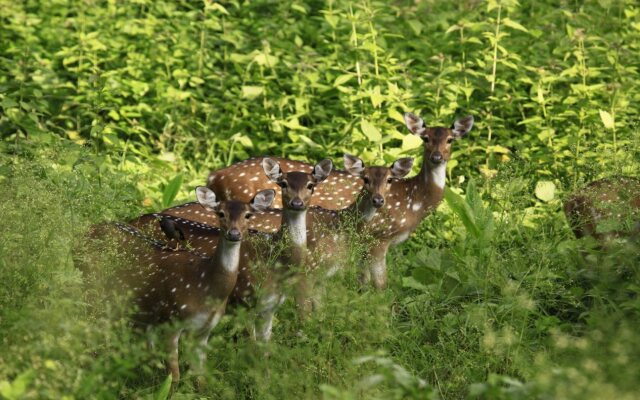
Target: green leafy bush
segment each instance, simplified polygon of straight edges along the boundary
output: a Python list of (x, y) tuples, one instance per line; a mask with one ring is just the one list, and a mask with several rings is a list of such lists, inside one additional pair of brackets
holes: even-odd
[[(340, 158), (345, 151), (359, 155), (368, 163), (388, 163), (402, 155), (421, 156), (420, 142), (403, 127), (402, 112), (417, 111), (429, 125), (448, 125), (458, 116), (473, 114), (477, 123), (468, 137), (455, 143), (445, 204), (404, 244), (389, 254), (391, 286), (384, 294), (360, 289), (357, 284), (355, 267), (325, 284), (323, 307), (302, 325), (289, 302), (277, 315), (274, 343), (256, 344), (245, 338), (244, 310), (225, 318), (212, 338), (207, 361), (210, 382), (203, 395), (215, 398), (510, 398), (637, 398), (639, 299), (638, 242), (621, 241), (604, 251), (588, 239), (574, 240), (560, 209), (563, 197), (583, 183), (604, 175), (640, 175), (640, 140), (636, 104), (640, 103), (640, 7), (631, 0), (548, 1), (470, 0), (460, 2), (412, 1), (162, 1), (0, 1), (0, 189), (4, 196), (0, 210), (0, 398), (165, 398), (169, 395), (161, 355), (146, 350), (144, 340), (129, 328), (120, 303), (110, 298), (75, 267), (73, 257), (91, 223), (124, 219), (191, 199), (194, 186), (204, 184), (207, 172), (254, 155), (270, 154), (299, 159)], [(172, 393), (175, 398), (198, 396), (188, 377)], [(186, 340), (185, 361), (194, 356)]]

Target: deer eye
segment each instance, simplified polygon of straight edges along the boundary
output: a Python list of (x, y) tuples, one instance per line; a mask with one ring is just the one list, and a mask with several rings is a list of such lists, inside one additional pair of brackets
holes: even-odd
[(249, 219), (254, 216), (253, 215), (252, 213), (247, 213), (245, 216), (246, 219)]
[(282, 188), (287, 188), (288, 186), (287, 182), (285, 181), (280, 181), (276, 183), (278, 184), (277, 185), (281, 187)]
[(221, 211), (220, 210), (217, 214), (219, 218), (223, 218), (225, 217), (225, 213)]
[(364, 183), (365, 184), (369, 184), (370, 181), (368, 177), (364, 177), (362, 178)]
[(393, 179), (392, 178), (388, 178), (387, 180), (387, 184), (388, 182), (389, 184), (393, 182)]
[(448, 144), (451, 144), (454, 140), (454, 138), (448, 138), (447, 141)]
[(423, 136), (421, 137), (424, 143), (428, 143), (429, 141), (429, 137), (427, 136)]
[(314, 188), (314, 184), (310, 183), (307, 185), (307, 189), (309, 190), (313, 190)]

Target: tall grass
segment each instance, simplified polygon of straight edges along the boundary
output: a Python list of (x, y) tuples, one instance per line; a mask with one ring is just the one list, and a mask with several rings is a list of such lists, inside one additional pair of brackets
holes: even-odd
[(129, 328), (125, 302), (111, 294), (101, 278), (117, 260), (117, 249), (105, 248), (91, 275), (79, 271), (73, 260), (91, 223), (125, 219), (190, 198), (194, 186), (202, 184), (208, 171), (253, 155), (271, 154), (313, 160), (354, 152), (370, 164), (385, 164), (403, 155), (419, 156), (419, 142), (402, 127), (402, 111), (417, 111), (431, 125), (449, 125), (456, 115), (473, 114), (478, 122), (468, 138), (457, 142), (448, 169), (447, 201), (410, 239), (389, 254), (390, 288), (381, 294), (357, 285), (357, 255), (347, 270), (322, 284), (323, 307), (302, 323), (290, 301), (277, 313), (272, 344), (253, 343), (246, 335), (247, 310), (235, 310), (215, 329), (207, 354), (208, 386), (198, 395), (188, 374), (193, 342), (184, 340), (184, 379), (172, 394), (176, 398), (416, 398), (529, 398), (610, 399), (638, 398), (639, 309), (638, 242), (621, 241), (604, 251), (588, 239), (574, 240), (560, 209), (566, 193), (599, 176), (639, 174), (638, 86), (640, 9), (633, 1), (383, 1), (173, 2), (142, 0), (120, 3), (71, 0), (67, 2), (1, 2), (0, 47), (0, 285), (0, 398), (161, 398), (167, 395), (162, 353), (147, 351), (143, 336)]

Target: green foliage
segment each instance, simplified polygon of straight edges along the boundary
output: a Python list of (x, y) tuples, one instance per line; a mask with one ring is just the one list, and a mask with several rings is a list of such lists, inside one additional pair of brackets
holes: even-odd
[[(110, 251), (92, 273), (80, 273), (74, 259), (91, 224), (107, 220), (122, 220), (192, 198), (193, 187), (204, 184), (208, 171), (256, 155), (270, 154), (299, 159), (340, 158), (345, 151), (361, 156), (366, 163), (388, 163), (403, 155), (420, 156), (420, 141), (404, 128), (403, 111), (417, 111), (429, 125), (449, 126), (456, 117), (472, 113), (477, 121), (469, 136), (454, 143), (445, 203), (424, 222), (412, 238), (389, 254), (391, 286), (384, 294), (361, 289), (356, 282), (359, 246), (369, 238), (354, 239), (349, 269), (322, 286), (323, 307), (302, 324), (290, 302), (277, 314), (273, 343), (257, 345), (244, 336), (247, 314), (239, 309), (215, 330), (208, 351), (206, 396), (214, 398), (435, 398), (637, 398), (640, 309), (639, 243), (620, 241), (603, 250), (590, 239), (574, 240), (561, 213), (561, 200), (583, 183), (600, 176), (640, 174), (640, 133), (635, 105), (640, 102), (640, 8), (632, 0), (546, 1), (311, 1), (185, 2), (138, 0), (130, 2), (72, 0), (4, 2), (0, 38), (0, 214), (0, 398), (167, 398), (170, 394), (160, 352), (148, 352), (142, 337), (129, 328), (120, 303), (97, 284), (111, 267)], [(188, 372), (173, 397), (198, 397)], [(187, 371), (193, 343), (185, 339), (183, 370)]]

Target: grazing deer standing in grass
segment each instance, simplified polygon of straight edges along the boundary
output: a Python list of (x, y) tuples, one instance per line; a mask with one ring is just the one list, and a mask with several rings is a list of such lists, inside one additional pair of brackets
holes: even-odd
[[(345, 225), (350, 224), (354, 232), (361, 232), (372, 219), (375, 213), (385, 205), (385, 199), (394, 182), (406, 176), (411, 170), (413, 163), (413, 158), (401, 158), (392, 163), (391, 167), (373, 166), (365, 166), (361, 159), (345, 153), (344, 162), (346, 172), (361, 179), (364, 183), (355, 201), (348, 207), (337, 211), (314, 207), (308, 208), (306, 221), (307, 233), (307, 247), (313, 256), (305, 262), (306, 273), (310, 273), (319, 266), (328, 267), (330, 275), (343, 265), (348, 258), (350, 248), (354, 238), (344, 234)], [(278, 229), (281, 221), (276, 221), (275, 216), (281, 215), (282, 210), (271, 210), (256, 215), (251, 222), (255, 229), (271, 232)], [(280, 181), (284, 175), (279, 163), (273, 159), (265, 158), (262, 163), (265, 175), (277, 185), (284, 185), (283, 192), (292, 190), (288, 184)], [(186, 233), (186, 242), (199, 251), (206, 249), (208, 244), (206, 236), (194, 236)], [(299, 287), (297, 302), (305, 314), (311, 306), (308, 301), (310, 290), (302, 290), (307, 286), (301, 283)], [(202, 212), (195, 214), (196, 208), (192, 207), (190, 213), (212, 221), (211, 217)], [(168, 238), (176, 238), (176, 228), (164, 230)], [(239, 279), (238, 290), (244, 287), (245, 280), (241, 271)], [(163, 215), (160, 223), (171, 218), (180, 221), (179, 217)], [(154, 219), (146, 218), (144, 222), (153, 225)], [(304, 201), (306, 205), (314, 197), (310, 197)], [(285, 194), (286, 198), (292, 198), (291, 194)], [(245, 282), (251, 282), (248, 278)], [(287, 205), (285, 200), (285, 210)]]
[[(262, 161), (264, 173), (281, 188), (282, 207), (280, 224), (271, 223), (271, 226), (279, 230), (273, 235), (273, 242), (286, 242), (278, 261), (284, 266), (279, 271), (267, 270), (258, 271), (262, 278), (258, 280), (254, 269), (250, 269), (253, 259), (261, 257), (260, 250), (244, 252), (237, 284), (230, 298), (230, 302), (240, 304), (255, 301), (257, 318), (254, 327), (254, 337), (260, 340), (268, 341), (271, 337), (273, 317), (277, 308), (284, 300), (282, 289), (283, 279), (292, 275), (296, 276), (295, 291), (296, 301), (300, 306), (306, 293), (306, 278), (299, 272), (309, 262), (307, 248), (307, 217), (308, 205), (318, 184), (326, 180), (333, 167), (331, 160), (324, 160), (314, 166), (311, 173), (296, 171), (283, 173), (276, 161), (266, 158)], [(255, 298), (255, 287), (260, 287), (260, 294)]]
[(423, 158), (421, 170), (414, 177), (394, 182), (388, 194), (389, 201), (385, 208), (377, 213), (371, 223), (371, 232), (377, 242), (370, 248), (369, 253), (371, 260), (370, 269), (363, 277), (365, 282), (372, 280), (375, 287), (381, 289), (386, 287), (387, 281), (386, 254), (390, 246), (396, 245), (405, 241), (418, 226), (423, 219), (434, 211), (443, 199), (446, 176), (446, 167), (451, 155), (451, 146), (454, 141), (467, 135), (473, 125), (474, 120), (471, 115), (455, 121), (451, 128), (437, 127), (427, 127), (421, 118), (411, 113), (406, 113), (404, 117), (407, 126), (412, 133), (420, 137), (423, 141)]
[[(270, 340), (273, 315), (284, 299), (282, 292), (282, 281), (292, 275), (296, 277), (296, 299), (299, 300), (298, 293), (306, 293), (304, 276), (299, 276), (297, 269), (307, 264), (307, 215), (308, 205), (317, 186), (328, 177), (333, 167), (330, 160), (325, 160), (312, 167), (311, 173), (296, 171), (283, 173), (277, 164), (269, 159), (263, 159), (263, 172), (276, 183), (280, 190), (284, 205), (283, 210), (266, 210), (253, 216), (247, 223), (272, 233), (267, 235), (268, 241), (273, 245), (282, 247), (275, 251), (277, 260), (281, 267), (276, 270), (262, 263), (271, 249), (266, 248), (262, 243), (254, 243), (250, 240), (244, 242), (240, 251), (239, 274), (236, 285), (229, 302), (236, 304), (247, 304), (255, 307), (256, 321), (254, 328), (254, 336), (261, 340)], [(138, 228), (153, 232), (154, 237), (166, 236), (173, 239), (183, 236), (185, 244), (197, 251), (207, 254), (215, 248), (216, 237), (211, 237), (210, 232), (216, 228), (170, 214), (149, 214), (132, 221)], [(186, 208), (190, 210), (186, 215), (195, 217), (210, 223), (224, 217), (224, 213), (219, 212), (214, 217), (210, 211), (198, 206), (190, 204), (179, 208), (181, 212)]]
[[(411, 113), (406, 113), (404, 117), (408, 129), (423, 140), (423, 159), (421, 171), (414, 177), (393, 182), (388, 195), (388, 200), (383, 208), (377, 212), (371, 222), (371, 232), (378, 244), (369, 248), (370, 268), (362, 275), (365, 282), (372, 280), (375, 287), (380, 289), (386, 287), (386, 254), (390, 246), (396, 245), (406, 240), (424, 218), (434, 211), (442, 200), (446, 178), (446, 165), (451, 155), (451, 148), (453, 141), (466, 136), (473, 126), (474, 118), (470, 116), (456, 120), (451, 128), (437, 127), (427, 127), (421, 118)], [(251, 194), (260, 189), (277, 187), (276, 183), (264, 178), (261, 166), (262, 158), (253, 158), (214, 172), (209, 175), (208, 186), (227, 198), (234, 196), (247, 200)], [(318, 187), (314, 196), (311, 200), (311, 204), (330, 210), (340, 209), (354, 202), (363, 183), (362, 178), (352, 175), (345, 171), (333, 171), (323, 185)], [(215, 218), (204, 212), (199, 205), (191, 203), (165, 210), (162, 213), (215, 225)], [(307, 172), (313, 170), (313, 166), (302, 162), (276, 158), (271, 159), (280, 163), (283, 173), (293, 169)], [(278, 219), (271, 213), (268, 223), (262, 220), (251, 228), (267, 231), (276, 229)], [(277, 194), (273, 204), (281, 204), (281, 197)]]
[(640, 222), (640, 179), (632, 177), (617, 176), (594, 181), (571, 194), (564, 202), (564, 211), (570, 226), (577, 238), (592, 236), (601, 243), (605, 243), (617, 237), (637, 237), (640, 233), (638, 226)]
[(224, 313), (228, 298), (236, 284), (239, 269), (241, 243), (247, 234), (247, 222), (253, 213), (263, 211), (272, 203), (275, 193), (272, 189), (262, 190), (248, 203), (232, 200), (219, 202), (212, 190), (200, 186), (196, 191), (199, 203), (211, 212), (215, 212), (219, 216), (220, 228), (204, 227), (194, 223), (186, 222), (179, 228), (181, 232), (189, 231), (190, 235), (207, 236), (209, 245), (216, 250), (209, 256), (187, 250), (171, 250), (150, 239), (134, 227), (119, 223), (116, 228), (128, 234), (122, 241), (122, 245), (133, 253), (134, 261), (118, 278), (120, 283), (131, 288), (137, 309), (133, 319), (137, 325), (149, 327), (167, 323), (171, 326), (167, 343), (169, 352), (168, 367), (174, 382), (178, 382), (180, 375), (178, 360), (178, 343), (184, 329), (192, 331), (199, 343), (197, 373), (203, 373), (204, 351), (210, 333)]
[[(456, 120), (451, 128), (439, 127), (427, 127), (421, 118), (411, 113), (406, 113), (404, 119), (409, 130), (423, 140), (423, 159), (421, 171), (412, 178), (394, 181), (390, 187), (384, 207), (376, 213), (370, 222), (371, 232), (377, 243), (369, 248), (370, 267), (363, 277), (365, 282), (372, 280), (375, 287), (380, 289), (386, 287), (386, 254), (390, 246), (396, 245), (406, 240), (424, 218), (434, 211), (442, 200), (446, 178), (446, 166), (451, 154), (451, 146), (454, 141), (467, 135), (474, 123), (473, 117), (469, 116)], [(260, 166), (263, 158), (253, 158), (214, 172), (209, 175), (208, 186), (227, 197), (236, 196), (246, 198), (258, 189), (274, 187), (275, 183), (271, 182), (264, 178)], [(363, 183), (362, 178), (351, 175), (344, 171), (335, 171), (330, 175), (325, 184), (316, 191), (311, 204), (330, 210), (339, 209), (354, 202)], [(303, 162), (272, 158), (279, 163), (285, 172), (292, 169), (307, 171), (312, 170), (312, 166)], [(193, 215), (195, 211), (191, 205), (169, 211), (185, 217)], [(274, 204), (281, 204), (281, 199), (277, 195)]]
[[(385, 196), (393, 181), (402, 177), (409, 173), (413, 164), (413, 159), (405, 158), (395, 161), (390, 168), (384, 167), (365, 167), (364, 163), (359, 158), (346, 154), (344, 160), (346, 169), (349, 173), (362, 178), (365, 183), (356, 201), (349, 207), (339, 211), (327, 210), (317, 207), (308, 208), (306, 215), (306, 230), (304, 234), (307, 240), (306, 245), (310, 256), (300, 260), (303, 270), (298, 273), (298, 285), (296, 293), (296, 302), (302, 313), (303, 318), (310, 310), (312, 305), (310, 301), (313, 286), (307, 275), (312, 273), (318, 266), (331, 267), (329, 274), (342, 266), (348, 257), (348, 247), (353, 238), (346, 237), (341, 230), (346, 223), (353, 223), (356, 231), (371, 220), (376, 211), (385, 204)], [(269, 158), (264, 158), (263, 165), (266, 175), (278, 185), (282, 185), (281, 178), (284, 174), (278, 162)], [(283, 186), (284, 213), (287, 212), (289, 196)], [(263, 227), (270, 222), (268, 218), (263, 223)], [(269, 225), (266, 229), (273, 229)]]

